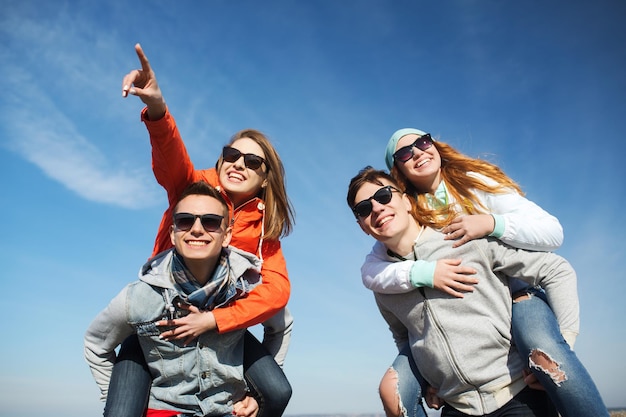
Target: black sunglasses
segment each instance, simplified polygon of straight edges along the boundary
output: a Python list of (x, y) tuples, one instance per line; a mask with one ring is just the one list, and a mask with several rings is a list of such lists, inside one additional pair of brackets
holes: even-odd
[(411, 145), (405, 146), (397, 150), (393, 155), (394, 160), (404, 163), (411, 159), (413, 156), (413, 148), (416, 147), (421, 150), (424, 151), (430, 148), (433, 144), (433, 140), (430, 134), (426, 133), (415, 140)]
[(381, 204), (386, 205), (391, 201), (393, 191), (402, 192), (396, 188), (392, 186), (388, 185), (383, 187), (378, 190), (370, 197), (355, 204), (352, 209), (355, 215), (355, 216), (364, 218), (368, 217), (371, 213), (373, 209), (372, 199), (376, 201)]
[(224, 217), (216, 214), (205, 214), (199, 215), (188, 213), (176, 213), (173, 217), (173, 222), (176, 229), (180, 231), (189, 231), (194, 225), (197, 218), (199, 218), (202, 226), (206, 232), (214, 232), (219, 230), (221, 226)]
[(223, 160), (230, 163), (233, 163), (240, 159), (243, 155), (245, 166), (250, 169), (255, 170), (259, 169), (264, 162), (267, 166), (265, 159), (257, 155), (249, 153), (243, 154), (237, 149), (233, 148), (229, 146), (225, 146), (223, 149), (222, 156)]

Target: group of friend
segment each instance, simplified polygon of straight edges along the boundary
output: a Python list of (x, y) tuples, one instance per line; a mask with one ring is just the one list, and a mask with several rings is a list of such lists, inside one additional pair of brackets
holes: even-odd
[[(373, 291), (379, 311), (388, 324), (399, 352), (380, 382), (379, 391), (386, 416), (427, 416), (424, 404), (446, 416), (609, 416), (596, 385), (572, 349), (579, 330), (579, 308), (575, 272), (566, 260), (552, 252), (563, 243), (560, 221), (524, 196), (519, 186), (494, 164), (466, 156), (422, 130), (408, 128), (395, 131), (384, 150), (388, 172), (367, 166), (349, 181), (347, 203), (362, 230), (377, 240), (361, 269), (363, 284)], [(142, 67), (123, 77), (122, 96), (137, 95), (146, 106), (140, 114), (150, 136), (153, 169), (157, 182), (167, 190), (169, 205), (161, 220), (152, 254), (140, 271), (138, 280), (127, 285), (92, 322), (85, 335), (85, 356), (105, 402), (104, 415), (113, 417), (232, 416), (281, 417), (293, 393), (282, 368), (289, 345), (293, 320), (286, 306), (290, 295), (290, 285), (280, 240), (292, 231), (295, 213), (286, 193), (284, 168), (278, 153), (264, 134), (251, 128), (237, 132), (223, 149), (213, 169), (195, 169), (148, 60), (139, 44), (134, 47)], [(262, 322), (264, 339), (260, 343), (247, 329)]]

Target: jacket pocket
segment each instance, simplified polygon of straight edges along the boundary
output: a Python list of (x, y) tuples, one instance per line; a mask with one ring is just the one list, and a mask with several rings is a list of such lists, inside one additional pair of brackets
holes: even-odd
[(138, 337), (151, 337), (160, 335), (162, 329), (156, 326), (156, 322), (152, 321), (150, 322), (144, 322), (135, 324)]

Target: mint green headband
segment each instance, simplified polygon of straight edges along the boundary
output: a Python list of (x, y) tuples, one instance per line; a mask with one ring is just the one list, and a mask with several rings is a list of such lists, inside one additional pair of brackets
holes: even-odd
[(385, 161), (388, 168), (390, 171), (392, 168), (394, 163), (393, 154), (395, 153), (397, 144), (400, 139), (405, 136), (411, 134), (415, 134), (421, 136), (427, 133), (414, 128), (404, 128), (400, 129), (393, 133), (387, 145), (385, 155)]

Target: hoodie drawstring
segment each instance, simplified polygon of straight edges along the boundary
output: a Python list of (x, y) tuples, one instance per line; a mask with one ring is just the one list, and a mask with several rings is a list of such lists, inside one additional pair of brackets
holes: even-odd
[(264, 239), (265, 226), (265, 206), (264, 204), (260, 202), (257, 207), (262, 211), (262, 216), (261, 233), (258, 250), (258, 256), (261, 263), (262, 264), (263, 262), (262, 247)]

